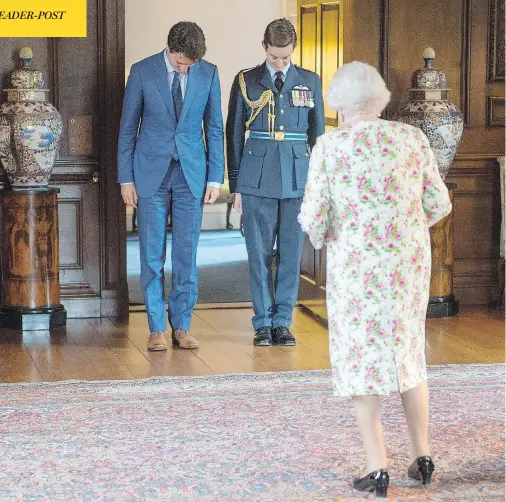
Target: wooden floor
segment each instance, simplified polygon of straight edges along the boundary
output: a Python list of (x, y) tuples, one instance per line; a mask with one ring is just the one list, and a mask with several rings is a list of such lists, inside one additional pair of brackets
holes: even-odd
[[(253, 347), (250, 325), (251, 309), (220, 309), (216, 310), (196, 310), (192, 330), (202, 346), (196, 351), (170, 350), (164, 353), (148, 353), (146, 349), (147, 325), (145, 313), (132, 313), (128, 321), (109, 319), (68, 320), (67, 328), (50, 332), (18, 332), (0, 329), (0, 382), (27, 382), (75, 379), (91, 380), (114, 379), (133, 379), (165, 375), (205, 375), (217, 373), (277, 371), (329, 368), (327, 329), (304, 310), (296, 309), (292, 330), (298, 342), (295, 347)], [(429, 364), (462, 363), (493, 363), (504, 362), (504, 313), (493, 310), (463, 308), (460, 317), (427, 321), (427, 360)]]

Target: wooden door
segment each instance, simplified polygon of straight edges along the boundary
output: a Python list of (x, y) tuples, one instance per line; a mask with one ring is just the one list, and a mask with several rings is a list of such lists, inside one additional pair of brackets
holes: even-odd
[[(344, 4), (341, 0), (328, 1), (318, 0), (298, 0), (298, 6), (299, 60), (302, 67), (317, 73), (321, 76), (324, 95), (329, 86), (330, 81), (335, 72), (343, 63), (344, 25), (344, 18), (343, 14)], [(336, 111), (329, 109), (325, 99), (325, 118), (326, 126), (337, 126), (337, 121)]]
[[(298, 0), (298, 27), (299, 41), (298, 58), (302, 67), (318, 73), (321, 77), (324, 95), (336, 70), (343, 64), (344, 54), (344, 16), (345, 2), (341, 0), (332, 1), (314, 0)], [(299, 302), (325, 318), (326, 310), (324, 305), (326, 268), (325, 250), (315, 251), (306, 236), (301, 265), (301, 280), (299, 294)], [(335, 111), (330, 109), (325, 101), (325, 122), (327, 130), (337, 125), (337, 115)]]

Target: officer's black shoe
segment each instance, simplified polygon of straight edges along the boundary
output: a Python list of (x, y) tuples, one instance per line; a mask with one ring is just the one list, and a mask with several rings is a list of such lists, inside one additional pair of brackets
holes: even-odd
[(293, 346), (297, 343), (295, 339), (287, 327), (281, 326), (283, 327), (277, 327), (272, 330), (272, 341), (274, 345), (285, 346)]
[(270, 326), (265, 326), (256, 330), (253, 342), (254, 346), (268, 346), (272, 345), (272, 334)]

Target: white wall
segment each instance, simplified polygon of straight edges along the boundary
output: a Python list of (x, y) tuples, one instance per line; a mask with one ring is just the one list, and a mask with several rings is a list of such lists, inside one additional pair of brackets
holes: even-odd
[(261, 43), (265, 28), (269, 22), (284, 15), (286, 11), (285, 0), (125, 0), (126, 44), (126, 76), (133, 63), (162, 50), (165, 46), (169, 29), (176, 22), (184, 20), (193, 21), (199, 24), (205, 33), (208, 50), (205, 59), (217, 65), (220, 73), (224, 119), (225, 121), (229, 94), (234, 76), (239, 70), (260, 64), (266, 58)]
[(297, 0), (285, 0), (284, 3), (284, 10), (283, 15), (289, 18), (295, 25), (298, 15), (298, 4)]

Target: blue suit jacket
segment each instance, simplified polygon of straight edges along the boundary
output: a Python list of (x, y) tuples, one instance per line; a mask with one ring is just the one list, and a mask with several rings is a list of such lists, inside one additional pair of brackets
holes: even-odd
[(176, 122), (173, 99), (169, 83), (163, 51), (133, 65), (126, 85), (118, 145), (118, 183), (134, 182), (139, 197), (149, 197), (158, 190), (168, 170), (176, 144), (182, 169), (192, 194), (197, 198), (202, 197), (207, 181), (222, 183), (224, 178), (224, 154), (220, 83), (216, 66), (204, 60), (199, 61), (190, 68), (180, 121)]
[[(280, 141), (250, 138), (245, 142), (245, 122), (249, 118), (251, 110), (244, 100), (237, 76), (232, 87), (230, 98), (226, 132), (227, 140), (227, 162), (230, 190), (234, 192), (270, 198), (297, 198), (303, 196), (309, 165), (309, 152), (316, 142), (316, 138), (324, 132), (324, 108), (321, 81), (317, 74), (293, 65), (289, 68), (282, 90), (278, 93), (265, 64), (244, 72), (248, 98), (253, 101), (257, 100), (266, 89), (273, 91), (275, 98), (275, 131), (293, 132), (307, 135), (307, 144), (302, 141)], [(314, 107), (293, 106), (292, 97), (292, 89), (302, 87), (312, 92), (314, 99)], [(268, 107), (266, 105), (250, 126), (250, 131), (268, 131)]]

